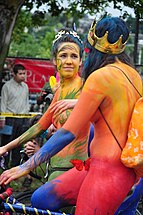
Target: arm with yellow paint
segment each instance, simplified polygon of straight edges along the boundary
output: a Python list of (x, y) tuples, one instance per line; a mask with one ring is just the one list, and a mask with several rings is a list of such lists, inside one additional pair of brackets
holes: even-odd
[(1, 147), (0, 148), (0, 156), (1, 156), (7, 152), (17, 147), (22, 144), (23, 144), (30, 140), (34, 138), (48, 128), (52, 123), (52, 115), (48, 109), (41, 118), (42, 122), (43, 122), (45, 123), (40, 123), (40, 121), (39, 121), (20, 136), (17, 138), (13, 140), (7, 144)]
[(13, 149), (14, 148), (18, 147), (20, 145), (25, 143), (29, 140), (32, 139), (38, 135), (42, 130), (42, 128), (40, 124), (38, 123), (36, 124), (29, 129), (19, 137), (14, 140), (13, 140), (7, 144), (1, 147), (0, 148), (0, 156), (1, 156), (7, 152)]

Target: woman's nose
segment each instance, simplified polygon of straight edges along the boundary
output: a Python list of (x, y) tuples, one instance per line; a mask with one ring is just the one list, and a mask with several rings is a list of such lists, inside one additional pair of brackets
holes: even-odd
[(70, 64), (71, 62), (72, 64), (72, 60), (70, 56), (68, 56), (66, 60), (66, 63)]

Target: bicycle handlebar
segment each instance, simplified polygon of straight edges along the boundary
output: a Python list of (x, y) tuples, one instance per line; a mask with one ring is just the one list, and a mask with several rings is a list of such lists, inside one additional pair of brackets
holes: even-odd
[(18, 204), (12, 204), (2, 203), (4, 204), (0, 205), (0, 209), (2, 209), (8, 212), (13, 212), (15, 211), (20, 213), (21, 214), (27, 214), (27, 215), (29, 214), (38, 215), (36, 214), (41, 215), (71, 215), (71, 214), (56, 212), (55, 212), (48, 210), (43, 210), (39, 209), (25, 206), (26, 205)]
[[(0, 212), (4, 211), (12, 213), (10, 212), (17, 212), (24, 214), (28, 214), (26, 215), (30, 214), (37, 215), (37, 214), (42, 215), (71, 215), (69, 214), (57, 212), (53, 212), (47, 209), (48, 210), (36, 209), (38, 208), (29, 207), (23, 204), (15, 199), (14, 200), (16, 200), (15, 203), (10, 204), (9, 202), (10, 198), (6, 204), (4, 200), (11, 196), (12, 194), (12, 188), (8, 187), (7, 189), (6, 186), (1, 186), (2, 193), (0, 195)], [(14, 202), (12, 201), (13, 197), (12, 197), (11, 201)]]
[[(9, 154), (7, 153), (6, 153), (2, 156), (0, 156), (0, 167), (2, 170), (6, 170), (5, 163), (5, 157)], [(20, 151), (20, 152), (22, 156), (20, 164), (21, 164), (25, 161), (28, 160), (28, 157), (24, 151)], [(31, 171), (30, 171), (29, 175), (34, 178), (40, 180), (42, 179), (42, 177), (36, 174)]]
[(6, 188), (6, 186), (4, 185), (2, 186), (1, 187), (1, 192), (3, 193), (0, 193), (0, 202), (1, 202), (8, 197), (12, 195), (12, 193), (13, 189), (10, 187)]

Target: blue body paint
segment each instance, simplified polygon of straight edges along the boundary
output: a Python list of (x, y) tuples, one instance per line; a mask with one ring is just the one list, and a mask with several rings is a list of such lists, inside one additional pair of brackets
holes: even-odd
[(26, 169), (33, 169), (42, 163), (46, 161), (57, 153), (61, 150), (71, 142), (75, 139), (75, 136), (70, 132), (62, 128), (55, 132), (54, 134), (40, 149), (40, 150), (33, 155), (28, 161), (21, 165), (21, 167), (23, 170)]

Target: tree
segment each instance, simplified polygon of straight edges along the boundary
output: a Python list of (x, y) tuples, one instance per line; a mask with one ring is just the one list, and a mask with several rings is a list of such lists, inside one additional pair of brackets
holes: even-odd
[[(17, 25), (16, 23), (16, 28), (14, 28), (12, 39), (10, 46), (9, 53), (8, 51), (8, 56), (20, 57), (24, 57), (43, 58), (51, 58), (51, 52), (52, 42), (54, 38), (55, 34), (55, 32), (54, 23), (51, 27), (47, 22), (47, 24), (43, 26), (39, 26), (39, 28), (32, 28), (32, 26), (28, 28), (28, 26), (25, 31), (21, 30), (19, 33), (19, 29), (18, 27), (21, 22), (19, 24), (19, 21)], [(56, 26), (56, 21), (55, 24)]]
[[(81, 0), (77, 0), (71, 1), (73, 0), (67, 0), (67, 2), (68, 6), (66, 8), (62, 3), (62, 1), (54, 0), (48, 0), (50, 1), (44, 0), (4, 0), (6, 1), (0, 0), (0, 42), (1, 40), (0, 47), (0, 71), (2, 70), (4, 62), (4, 60), (7, 55), (11, 38), (12, 32), (19, 12), (22, 6), (25, 6), (28, 11), (30, 11), (33, 7), (33, 5), (36, 5), (38, 9), (42, 4), (45, 4), (48, 11), (47, 12), (51, 13), (52, 16), (58, 16), (62, 12), (64, 11), (68, 18), (70, 13), (70, 17), (75, 17), (75, 14), (78, 14), (78, 17), (81, 17), (85, 11), (90, 10), (91, 12), (100, 11), (107, 2), (106, 0), (99, 0), (95, 2), (96, 1), (89, 0), (85, 0), (79, 1)], [(37, 15), (43, 15), (43, 13), (41, 13), (37, 12), (37, 14), (35, 13), (34, 21), (35, 20), (36, 20)]]
[[(124, 6), (127, 6), (133, 9), (136, 17), (135, 33), (134, 48), (134, 64), (138, 63), (137, 62), (138, 54), (138, 39), (139, 29), (140, 21), (143, 17), (143, 1), (141, 0), (124, 0), (120, 1), (120, 2), (119, 4), (117, 0), (109, 0), (109, 2), (113, 2), (114, 4), (114, 8), (116, 8), (120, 10), (121, 10), (122, 7), (120, 3), (123, 3)], [(124, 14), (124, 16), (125, 18), (128, 14), (126, 11)]]
[[(67, 15), (67, 24), (68, 26), (68, 22), (71, 17), (76, 17), (77, 13), (79, 18), (80, 17), (86, 13), (88, 12), (91, 14), (104, 10), (104, 6), (105, 8), (110, 2), (114, 2), (114, 7), (117, 8), (122, 9), (120, 5), (117, 0), (84, 0), (67, 0), (67, 6), (65, 7), (62, 2), (64, 1), (52, 0), (4, 0), (0, 0), (0, 53), (0, 71), (2, 70), (4, 62), (4, 60), (7, 55), (11, 38), (12, 32), (19, 12), (22, 6), (26, 6), (25, 7), (29, 12), (33, 7), (33, 5), (36, 5), (38, 9), (42, 4), (45, 4), (48, 12), (53, 16), (57, 16), (63, 12)], [(128, 6), (134, 9), (136, 15), (140, 17), (143, 13), (143, 4), (142, 0), (122, 0), (121, 2), (126, 6)], [(37, 12), (37, 14), (35, 13), (34, 21), (39, 16), (43, 16), (43, 12)], [(40, 19), (38, 18), (36, 22)]]
[(138, 60), (138, 38), (140, 25), (140, 21), (143, 17), (143, 2), (142, 0), (138, 1), (134, 1), (130, 0), (129, 1), (124, 0), (124, 4), (129, 6), (130, 7), (134, 9), (134, 12), (136, 16), (136, 26), (135, 33), (134, 48), (134, 64), (136, 64)]
[(1, 40), (0, 47), (0, 72), (3, 66), (4, 60), (8, 50), (11, 36), (12, 34), (13, 27), (14, 27), (17, 16), (21, 7), (24, 2), (24, 0), (10, 0), (4, 1), (0, 0), (0, 42)]

